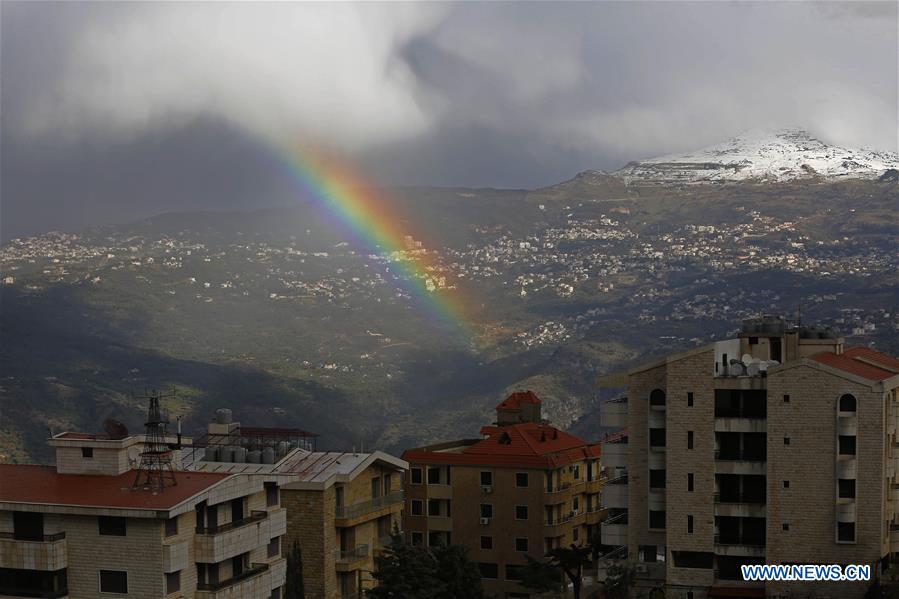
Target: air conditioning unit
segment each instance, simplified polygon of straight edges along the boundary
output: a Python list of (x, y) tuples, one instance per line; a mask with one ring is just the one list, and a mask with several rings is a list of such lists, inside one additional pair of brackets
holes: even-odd
[(492, 486), (488, 485), (485, 485), (481, 487), (482, 491), (484, 494), (488, 494), (492, 493)]
[(480, 518), (480, 524), (483, 525), (489, 525), (490, 521), (490, 518), (487, 518), (484, 517)]
[(639, 574), (644, 574), (648, 573), (648, 566), (644, 564), (636, 564), (635, 568), (635, 572)]

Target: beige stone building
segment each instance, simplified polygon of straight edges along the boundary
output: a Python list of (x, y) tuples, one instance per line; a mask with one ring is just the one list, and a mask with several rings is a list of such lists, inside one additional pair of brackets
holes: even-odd
[(175, 471), (175, 484), (157, 492), (133, 487), (136, 477), (134, 466), (144, 441), (142, 436), (117, 439), (68, 431), (51, 437), (50, 444), (56, 448), (57, 466), (0, 465), (0, 597), (176, 597), (204, 599), (279, 598), (285, 581), (285, 561), (281, 555), (281, 538), (286, 533), (287, 517), (275, 478), (259, 475)]
[(409, 462), (404, 519), (407, 541), (421, 545), (460, 544), (471, 548), (470, 558), (479, 564), (485, 593), (506, 597), (528, 597), (529, 591), (518, 584), (521, 568), (527, 563), (525, 554), (539, 559), (550, 549), (573, 544), (586, 545), (597, 530), (603, 515), (600, 495), (605, 479), (600, 462), (600, 445), (588, 443), (541, 421), (540, 400), (531, 392), (513, 393), (497, 407), (497, 424), (481, 428), (482, 438), (456, 441), (407, 450), (402, 457)]
[(391, 531), (402, 526), (404, 461), (379, 451), (365, 453), (361, 452), (315, 451), (313, 434), (297, 429), (244, 427), (231, 420), (229, 411), (221, 410), (209, 427), (209, 435), (199, 444), (205, 447), (184, 458), (185, 467), (194, 471), (265, 474), (279, 480), (282, 504), (287, 511), (286, 532), (282, 539), (285, 556), (294, 542), (298, 543), (302, 558), (305, 599), (359, 599), (365, 589), (373, 588), (374, 557), (389, 541)]
[[(832, 331), (798, 328), (776, 317), (746, 322), (737, 338), (667, 357), (628, 372), (627, 397), (602, 405), (602, 424), (627, 428), (626, 438), (604, 446), (603, 464), (617, 472), (603, 497), (610, 514), (601, 533), (610, 557), (634, 559), (642, 586), (664, 586), (668, 598), (695, 599), (710, 597), (861, 597), (899, 549), (896, 466), (899, 454), (896, 429), (899, 406), (899, 359), (865, 348), (847, 348)], [(871, 582), (744, 582), (740, 566), (750, 564), (859, 564), (872, 566)]]

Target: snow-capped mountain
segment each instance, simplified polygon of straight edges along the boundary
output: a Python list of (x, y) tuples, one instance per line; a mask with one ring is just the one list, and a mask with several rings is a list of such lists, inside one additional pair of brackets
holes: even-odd
[(756, 131), (744, 133), (721, 144), (684, 154), (673, 154), (632, 162), (613, 174), (626, 182), (687, 183), (722, 182), (747, 180), (780, 181), (817, 177), (829, 180), (840, 180), (854, 178), (875, 179), (889, 169), (899, 169), (899, 154), (892, 152), (848, 148), (826, 144), (800, 129), (784, 129), (773, 131)]

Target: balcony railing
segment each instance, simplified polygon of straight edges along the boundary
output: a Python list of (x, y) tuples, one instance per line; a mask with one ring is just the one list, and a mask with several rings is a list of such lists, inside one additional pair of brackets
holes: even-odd
[(218, 525), (205, 527), (197, 526), (196, 530), (197, 534), (218, 534), (242, 527), (266, 519), (270, 514), (266, 511), (252, 511), (250, 515), (242, 519)]
[(604, 519), (602, 523), (603, 526), (619, 524), (622, 525), (628, 525), (628, 513), (623, 513), (612, 517)]
[(625, 472), (625, 474), (619, 475), (615, 477), (608, 480), (606, 484), (609, 485), (624, 485), (628, 484), (628, 476)]
[(720, 493), (714, 493), (714, 503), (721, 503), (730, 504), (739, 503), (763, 505), (766, 504), (766, 499), (764, 496), (760, 497), (746, 496), (747, 495), (738, 496), (727, 495), (723, 498)]
[(336, 563), (348, 563), (367, 557), (369, 554), (369, 544), (362, 544), (348, 550), (342, 550), (338, 549), (334, 551), (334, 558)]
[(263, 563), (254, 563), (251, 568), (242, 572), (236, 576), (226, 580), (214, 583), (197, 583), (197, 591), (208, 591), (215, 592), (237, 584), (243, 581), (261, 574), (269, 569), (269, 564)]
[(715, 450), (715, 460), (726, 461), (739, 461), (762, 462), (766, 462), (766, 454), (764, 453), (745, 451), (739, 451), (731, 452), (729, 451)]
[(18, 541), (39, 542), (54, 542), (62, 540), (66, 538), (66, 532), (61, 532), (48, 535), (29, 535), (17, 534), (13, 532), (0, 532), (0, 539), (9, 539)]
[(359, 502), (346, 506), (338, 506), (335, 511), (335, 517), (339, 519), (349, 519), (359, 517), (389, 505), (403, 502), (403, 490), (394, 490), (385, 495), (363, 502)]

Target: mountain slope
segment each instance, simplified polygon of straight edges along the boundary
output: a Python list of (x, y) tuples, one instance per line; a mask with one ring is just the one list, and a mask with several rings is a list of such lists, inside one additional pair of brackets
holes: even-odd
[(699, 183), (753, 180), (771, 181), (822, 178), (830, 181), (848, 179), (876, 179), (889, 169), (899, 168), (899, 154), (893, 152), (848, 148), (826, 144), (800, 129), (783, 129), (775, 131), (755, 131), (742, 134), (723, 143), (684, 154), (673, 154), (632, 162), (613, 174), (628, 183)]

